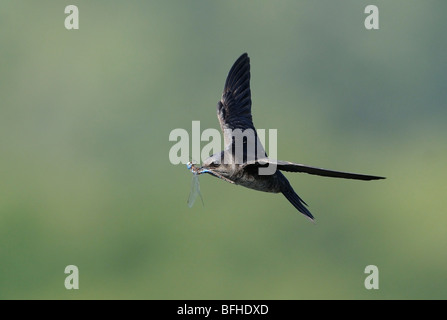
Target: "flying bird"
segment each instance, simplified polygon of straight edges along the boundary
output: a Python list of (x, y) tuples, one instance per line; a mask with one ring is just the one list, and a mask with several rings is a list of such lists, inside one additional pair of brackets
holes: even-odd
[[(201, 168), (189, 162), (186, 167), (194, 173), (193, 186), (197, 189), (191, 195), (201, 194), (198, 188), (198, 174), (207, 173), (231, 183), (260, 191), (275, 193), (282, 193), (297, 210), (313, 221), (314, 217), (307, 208), (307, 204), (296, 193), (282, 171), (306, 173), (328, 177), (361, 180), (372, 180), (385, 179), (384, 177), (337, 171), (330, 170), (284, 161), (269, 159), (260, 142), (253, 123), (251, 109), (252, 104), (250, 86), (250, 60), (247, 53), (243, 53), (236, 61), (228, 73), (222, 96), (217, 105), (217, 115), (221, 129), (224, 134), (224, 150), (209, 157), (203, 162)], [(254, 137), (254, 148), (250, 147), (250, 140), (245, 136), (239, 137), (233, 133), (239, 129), (242, 132), (252, 132)], [(269, 174), (262, 174), (261, 170), (266, 168), (272, 166), (274, 171)], [(191, 206), (194, 199), (189, 202)]]

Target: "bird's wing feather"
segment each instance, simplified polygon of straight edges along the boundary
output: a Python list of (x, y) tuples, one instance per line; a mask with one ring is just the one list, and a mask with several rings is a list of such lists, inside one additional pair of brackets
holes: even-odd
[(231, 134), (226, 133), (224, 129), (239, 129), (243, 130), (250, 129), (255, 130), (252, 120), (251, 107), (250, 76), (250, 60), (246, 52), (239, 57), (230, 70), (226, 80), (222, 96), (217, 105), (217, 114), (221, 129), (224, 134), (224, 144), (227, 148), (232, 142), (232, 138)]
[(353, 173), (330, 170), (326, 169), (299, 164), (294, 163), (285, 161), (275, 160), (267, 158), (259, 159), (255, 161), (246, 162), (245, 166), (253, 166), (264, 167), (270, 165), (276, 165), (278, 170), (292, 172), (299, 172), (328, 177), (340, 178), (362, 180), (372, 180), (385, 179), (384, 177), (368, 175)]

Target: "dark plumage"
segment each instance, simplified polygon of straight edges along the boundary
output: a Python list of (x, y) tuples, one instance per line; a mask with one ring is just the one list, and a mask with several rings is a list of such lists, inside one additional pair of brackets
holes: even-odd
[[(250, 77), (250, 61), (249, 56), (245, 53), (239, 57), (230, 70), (226, 80), (221, 100), (217, 103), (217, 115), (224, 137), (224, 150), (206, 159), (199, 170), (203, 173), (208, 173), (232, 183), (260, 191), (276, 193), (281, 192), (293, 205), (299, 211), (313, 221), (313, 216), (307, 208), (305, 202), (297, 195), (288, 181), (281, 171), (300, 172), (329, 177), (363, 180), (370, 180), (385, 179), (382, 177), (335, 171), (284, 161), (269, 159), (259, 140), (252, 121), (251, 106)], [(233, 133), (238, 129), (247, 132), (251, 130), (254, 138), (252, 142), (248, 137), (239, 137)], [(266, 175), (260, 174), (260, 169), (265, 168), (270, 165), (275, 165), (276, 169), (272, 174)], [(253, 149), (253, 142), (257, 142)]]

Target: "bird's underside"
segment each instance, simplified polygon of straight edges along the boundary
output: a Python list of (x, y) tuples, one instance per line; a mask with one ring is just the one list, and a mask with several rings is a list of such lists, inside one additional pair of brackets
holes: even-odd
[[(202, 172), (210, 174), (232, 183), (260, 191), (277, 193), (281, 192), (294, 206), (298, 210), (310, 219), (315, 219), (306, 207), (306, 203), (297, 195), (287, 179), (281, 171), (306, 173), (328, 177), (361, 180), (365, 181), (383, 179), (383, 177), (353, 173), (330, 170), (284, 161), (269, 159), (258, 137), (252, 121), (251, 106), (250, 75), (250, 61), (248, 56), (245, 52), (234, 64), (230, 70), (226, 80), (221, 100), (217, 103), (217, 114), (221, 129), (224, 135), (225, 150), (220, 153), (214, 155), (205, 160), (201, 168)], [(250, 131), (254, 136), (255, 148), (249, 149), (247, 141), (239, 141), (234, 132), (238, 130), (244, 132)], [(263, 170), (270, 167), (274, 168), (267, 174), (262, 174)], [(235, 151), (241, 144), (244, 148), (239, 153)], [(225, 157), (231, 160), (231, 164), (225, 162)]]

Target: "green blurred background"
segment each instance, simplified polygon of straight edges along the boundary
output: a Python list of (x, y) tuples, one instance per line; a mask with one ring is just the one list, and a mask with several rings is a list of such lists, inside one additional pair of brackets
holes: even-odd
[[(133, 1), (1, 1), (0, 10), (0, 299), (414, 299), (447, 299), (447, 203), (445, 192), (447, 153), (447, 40), (446, 1), (278, 1)], [(200, 178), (205, 207), (197, 202), (191, 210), (186, 205), (192, 176), (183, 165), (173, 166), (169, 161), (169, 132), (176, 127), (191, 130), (191, 120), (201, 120), (201, 128), (219, 128), (215, 110), (229, 67), (245, 51), (251, 56), (254, 123), (257, 128), (278, 128), (278, 158), (332, 169), (387, 176), (386, 181), (364, 182), (324, 178), (302, 174), (286, 174), (292, 185), (308, 204), (318, 223), (312, 224), (294, 209), (284, 197), (237, 187), (206, 175)], [(80, 30), (69, 31), (64, 28), (64, 8), (71, 3), (80, 7)], [(370, 3), (380, 7), (380, 30), (369, 31), (364, 28), (364, 9)], [(64, 268), (72, 263), (80, 268), (80, 290), (66, 290)], [(373, 263), (380, 271), (380, 290), (366, 290), (364, 268)]]

